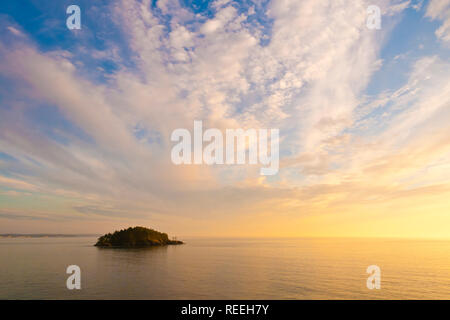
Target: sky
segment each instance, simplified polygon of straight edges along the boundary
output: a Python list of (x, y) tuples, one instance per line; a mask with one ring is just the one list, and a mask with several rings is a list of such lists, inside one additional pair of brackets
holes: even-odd
[[(246, 0), (242, 1), (158, 0), (89, 1), (3, 0), (0, 6), (0, 233), (103, 233), (135, 225), (147, 226), (176, 236), (257, 237), (385, 237), (450, 238), (450, 0), (352, 0)], [(178, 128), (192, 129), (195, 120), (201, 120), (205, 128), (231, 129), (278, 128), (280, 133), (280, 169), (276, 176), (260, 176), (260, 165), (174, 165), (171, 160), (171, 133)], [(66, 7), (74, 4), (81, 8), (81, 29), (68, 30)], [(368, 6), (377, 5), (381, 11), (381, 29), (368, 28)]]

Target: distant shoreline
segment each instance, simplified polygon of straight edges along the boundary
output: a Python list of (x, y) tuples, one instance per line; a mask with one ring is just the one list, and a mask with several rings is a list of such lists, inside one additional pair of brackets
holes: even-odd
[(65, 238), (84, 237), (96, 237), (100, 235), (98, 234), (0, 234), (0, 238)]

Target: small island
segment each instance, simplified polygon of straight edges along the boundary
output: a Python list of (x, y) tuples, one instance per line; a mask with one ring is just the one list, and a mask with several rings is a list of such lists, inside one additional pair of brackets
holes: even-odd
[(148, 247), (155, 246), (176, 245), (183, 244), (183, 241), (174, 240), (170, 240), (167, 234), (143, 227), (130, 227), (130, 228), (106, 234), (100, 237), (95, 245), (95, 246), (100, 247), (123, 247), (127, 248), (134, 247)]

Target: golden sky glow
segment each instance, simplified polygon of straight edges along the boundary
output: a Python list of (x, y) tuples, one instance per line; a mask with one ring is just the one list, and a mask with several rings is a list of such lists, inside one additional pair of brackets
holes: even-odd
[[(40, 33), (27, 24), (18, 13), (10, 12), (0, 19), (0, 157), (0, 233), (101, 233), (132, 225), (151, 227), (179, 236), (221, 236), (418, 237), (450, 238), (450, 63), (449, 0), (413, 1), (377, 1), (384, 21), (380, 30), (367, 29), (367, 1), (271, 1), (267, 4), (245, 5), (239, 2), (214, 1), (198, 12), (175, 1), (161, 1), (152, 9), (149, 1), (128, 1), (97, 7), (85, 2), (82, 30), (68, 30), (63, 27), (48, 27), (59, 15), (50, 5), (43, 5), (49, 16), (41, 21)], [(172, 131), (178, 128), (192, 129), (194, 120), (202, 120), (205, 128), (231, 129), (276, 128), (280, 130), (280, 170), (276, 176), (260, 176), (260, 165), (174, 165), (170, 159)]]

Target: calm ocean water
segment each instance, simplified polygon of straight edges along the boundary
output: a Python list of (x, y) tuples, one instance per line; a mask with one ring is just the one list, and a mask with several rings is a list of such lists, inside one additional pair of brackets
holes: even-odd
[[(450, 241), (418, 240), (359, 239), (186, 239), (186, 245), (144, 249), (102, 249), (93, 246), (96, 239), (92, 237), (76, 238), (0, 238), (0, 299), (450, 299)], [(67, 290), (66, 285), (66, 267), (73, 264), (80, 266), (82, 290)], [(381, 290), (369, 290), (366, 286), (366, 268), (370, 265), (378, 265), (381, 269)]]

